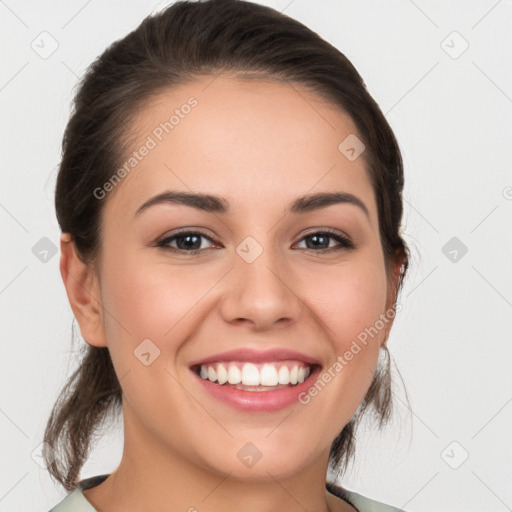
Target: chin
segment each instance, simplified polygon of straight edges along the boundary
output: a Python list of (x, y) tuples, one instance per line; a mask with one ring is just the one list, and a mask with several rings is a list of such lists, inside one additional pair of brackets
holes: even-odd
[(226, 455), (220, 459), (204, 461), (206, 465), (216, 472), (223, 475), (229, 474), (229, 478), (242, 481), (269, 481), (285, 479), (295, 475), (308, 465), (315, 457), (311, 455), (308, 459), (302, 448), (291, 450), (281, 450), (267, 441), (266, 447), (260, 443), (261, 450), (254, 442), (241, 443), (241, 448), (229, 449), (229, 453), (233, 456)]

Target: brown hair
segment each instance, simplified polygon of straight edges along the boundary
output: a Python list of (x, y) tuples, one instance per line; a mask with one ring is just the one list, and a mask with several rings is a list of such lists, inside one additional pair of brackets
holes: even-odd
[[(167, 89), (203, 75), (231, 72), (243, 79), (260, 78), (299, 84), (308, 88), (347, 113), (353, 120), (366, 147), (364, 155), (378, 207), (380, 236), (389, 278), (394, 261), (402, 262), (397, 295), (408, 267), (409, 250), (400, 233), (404, 178), (401, 154), (395, 137), (382, 112), (367, 90), (363, 80), (349, 60), (338, 50), (301, 23), (271, 8), (243, 0), (211, 0), (200, 2), (177, 1), (158, 14), (146, 17), (136, 29), (111, 45), (90, 65), (80, 83), (63, 139), (62, 156), (55, 191), (56, 214), (61, 230), (70, 234), (83, 263), (94, 263), (101, 248), (101, 214), (105, 201), (98, 200), (92, 192), (105, 183), (114, 175), (129, 147), (131, 136), (126, 129), (145, 102)], [(122, 408), (122, 390), (114, 370), (108, 348), (87, 345), (79, 366), (69, 378), (51, 412), (44, 435), (43, 455), (51, 475), (69, 491), (75, 487), (91, 447), (91, 439), (110, 413), (119, 413)], [(359, 408), (331, 445), (329, 465), (340, 474), (354, 455), (354, 432), (364, 412), (373, 408), (381, 427), (389, 418), (392, 400), (389, 354), (384, 345), (385, 365), (379, 364), (367, 393)]]

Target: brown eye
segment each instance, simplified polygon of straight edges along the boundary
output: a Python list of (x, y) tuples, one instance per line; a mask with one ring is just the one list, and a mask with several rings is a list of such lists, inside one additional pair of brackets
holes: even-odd
[[(310, 249), (317, 250), (317, 252), (345, 249), (354, 249), (354, 244), (346, 237), (337, 232), (328, 230), (324, 230), (308, 234), (300, 240), (310, 240), (310, 242), (306, 244), (306, 249)], [(330, 247), (330, 241), (333, 240), (338, 241), (338, 246)]]
[[(156, 244), (160, 247), (166, 248), (174, 252), (178, 252), (190, 254), (197, 254), (207, 249), (201, 247), (202, 244), (201, 239), (206, 239), (213, 242), (211, 238), (200, 232), (190, 231), (184, 231), (165, 238)], [(169, 245), (174, 242), (176, 242), (176, 247)]]

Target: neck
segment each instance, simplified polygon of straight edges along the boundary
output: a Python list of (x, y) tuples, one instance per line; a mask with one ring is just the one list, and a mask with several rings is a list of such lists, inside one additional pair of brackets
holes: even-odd
[(96, 509), (110, 512), (148, 510), (155, 512), (163, 512), (171, 509), (192, 512), (214, 512), (244, 508), (244, 512), (301, 512), (305, 510), (319, 512), (355, 510), (326, 491), (326, 475), (329, 452), (325, 453), (297, 471), (279, 472), (263, 457), (251, 469), (239, 465), (244, 471), (238, 474), (233, 470), (220, 471), (216, 468), (209, 467), (193, 453), (181, 453), (156, 439), (131, 417), (127, 422), (125, 416), (123, 457), (117, 469), (100, 485), (84, 492), (85, 496)]

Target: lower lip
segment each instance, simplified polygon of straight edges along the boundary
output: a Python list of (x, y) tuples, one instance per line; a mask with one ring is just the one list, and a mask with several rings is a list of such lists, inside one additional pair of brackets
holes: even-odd
[(302, 393), (307, 391), (320, 372), (321, 368), (316, 367), (304, 382), (296, 385), (278, 390), (268, 391), (250, 391), (242, 390), (223, 385), (220, 385), (204, 379), (191, 370), (195, 377), (199, 379), (205, 390), (216, 399), (234, 408), (245, 411), (258, 412), (271, 412), (281, 410), (299, 402), (298, 396)]

